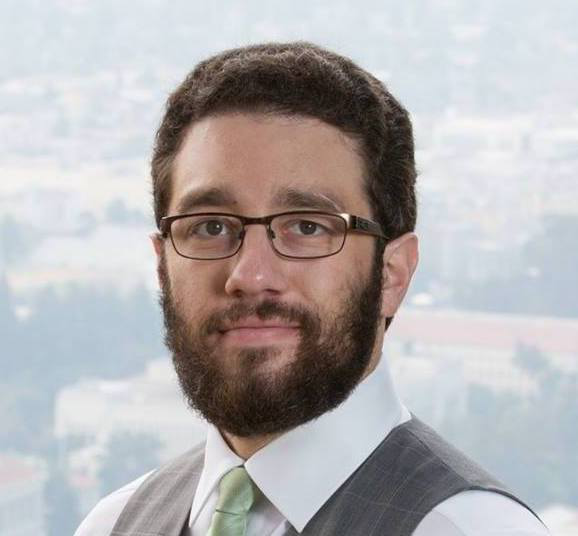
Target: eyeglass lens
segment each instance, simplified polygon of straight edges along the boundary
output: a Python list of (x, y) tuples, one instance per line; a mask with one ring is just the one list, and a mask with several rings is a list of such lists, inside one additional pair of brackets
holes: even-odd
[[(270, 223), (272, 245), (277, 252), (290, 257), (307, 258), (330, 255), (340, 250), (343, 245), (346, 228), (346, 221), (341, 216), (307, 212), (286, 214), (274, 217)], [(171, 232), (172, 239), (177, 252), (183, 256), (200, 259), (212, 259), (229, 256), (237, 251), (243, 238), (243, 222), (234, 216), (198, 214), (172, 221)]]

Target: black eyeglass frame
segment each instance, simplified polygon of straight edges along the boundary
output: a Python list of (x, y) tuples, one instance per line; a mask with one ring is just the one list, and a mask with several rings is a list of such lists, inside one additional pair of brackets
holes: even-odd
[[(373, 236), (387, 240), (388, 238), (383, 232), (381, 225), (374, 221), (359, 216), (346, 213), (337, 213), (318, 211), (297, 210), (278, 213), (261, 217), (247, 217), (231, 213), (217, 212), (189, 213), (162, 217), (159, 226), (161, 236), (165, 239), (170, 235), (171, 242), (178, 255), (193, 260), (219, 260), (232, 257), (239, 252), (243, 244), (247, 225), (266, 225), (267, 235), (275, 253), (284, 258), (303, 260), (324, 258), (338, 254), (343, 248), (349, 231)], [(345, 230), (342, 243), (338, 250), (330, 254), (311, 257), (290, 256), (277, 250), (274, 241), (274, 232), (271, 226), (272, 220), (278, 217), (293, 214), (318, 214), (339, 217), (345, 222)], [(181, 253), (177, 248), (171, 232), (171, 226), (174, 221), (193, 216), (222, 216), (235, 218), (240, 221), (243, 227), (239, 237), (239, 245), (233, 253), (221, 257), (207, 258), (192, 257)]]

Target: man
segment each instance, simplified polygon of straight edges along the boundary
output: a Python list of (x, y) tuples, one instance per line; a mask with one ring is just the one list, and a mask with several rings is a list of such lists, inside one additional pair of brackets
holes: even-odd
[(187, 402), (209, 422), (207, 443), (102, 500), (77, 531), (77, 536), (132, 535), (349, 535), (542, 535), (548, 532), (529, 508), (408, 412), (396, 395), (381, 348), (386, 330), (402, 301), (417, 264), (415, 172), (411, 124), (406, 111), (378, 80), (345, 58), (307, 43), (257, 45), (229, 51), (201, 62), (170, 97), (157, 137), (152, 163), (155, 216), (160, 232), (152, 239), (157, 258), (167, 342)]

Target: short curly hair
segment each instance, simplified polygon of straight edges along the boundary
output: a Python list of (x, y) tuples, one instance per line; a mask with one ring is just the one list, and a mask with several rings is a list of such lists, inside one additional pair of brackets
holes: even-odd
[(408, 113), (380, 81), (347, 58), (307, 42), (291, 42), (254, 45), (228, 50), (200, 62), (168, 98), (165, 113), (156, 135), (151, 165), (155, 219), (157, 224), (166, 213), (171, 194), (171, 173), (174, 160), (190, 125), (210, 115), (231, 112), (258, 112), (316, 118), (336, 127), (358, 141), (365, 166), (365, 188), (375, 219), (379, 222), (390, 240), (414, 229), (416, 220), (415, 167), (412, 127)]

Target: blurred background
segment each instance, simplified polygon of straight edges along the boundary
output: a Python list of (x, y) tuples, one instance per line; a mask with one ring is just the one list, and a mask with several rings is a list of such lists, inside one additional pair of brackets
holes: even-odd
[(71, 533), (98, 498), (203, 438), (204, 425), (185, 409), (163, 342), (153, 258), (147, 235), (153, 230), (148, 164), (153, 138), (167, 95), (199, 59), (225, 48), (261, 41), (307, 39), (349, 56), (384, 81), (413, 115), (417, 147), (421, 264), (405, 306), (388, 333), (386, 351), (404, 400), (411, 410), (500, 477), (542, 514), (556, 536), (578, 534), (578, 81), (578, 9), (575, 0), (405, 0), (237, 1), (197, 2), (190, 0), (0, 0), (0, 519), (2, 536), (63, 536)]

